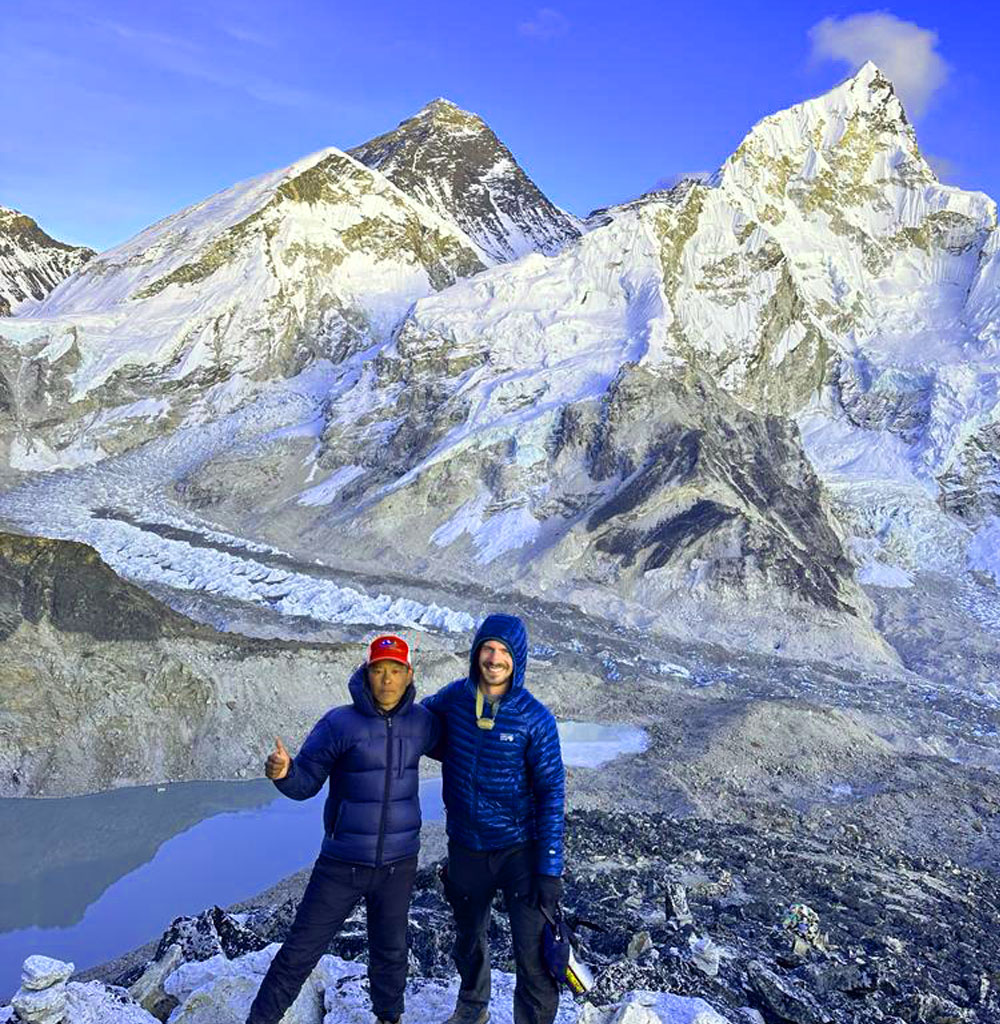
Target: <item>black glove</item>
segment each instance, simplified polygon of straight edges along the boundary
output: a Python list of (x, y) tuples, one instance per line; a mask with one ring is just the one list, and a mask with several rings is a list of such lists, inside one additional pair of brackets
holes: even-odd
[(561, 877), (540, 874), (534, 876), (534, 886), (533, 893), (535, 906), (548, 917), (554, 919), (558, 914), (559, 903), (563, 893), (563, 883)]

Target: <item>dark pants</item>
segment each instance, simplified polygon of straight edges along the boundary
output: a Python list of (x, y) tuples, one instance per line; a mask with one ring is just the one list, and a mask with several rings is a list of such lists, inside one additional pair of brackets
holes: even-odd
[(532, 846), (518, 846), (483, 854), (450, 844), (445, 889), (454, 913), (457, 934), (453, 954), (461, 980), (459, 1003), (472, 1013), (487, 1007), (490, 999), (490, 970), (488, 931), (492, 901), (497, 890), (503, 891), (509, 916), (516, 968), (513, 1024), (551, 1024), (558, 1009), (558, 986), (542, 963), (541, 949), (544, 917), (531, 901), (534, 861)]
[(416, 857), (378, 868), (350, 864), (321, 856), (316, 863), (287, 938), (274, 958), (251, 1007), (246, 1024), (277, 1024), (326, 950), (329, 943), (359, 901), (364, 898), (366, 904), (369, 951), (369, 980), (373, 1011), (377, 1018), (394, 1021), (403, 1013), (408, 954), (407, 937), (408, 912), (417, 863)]

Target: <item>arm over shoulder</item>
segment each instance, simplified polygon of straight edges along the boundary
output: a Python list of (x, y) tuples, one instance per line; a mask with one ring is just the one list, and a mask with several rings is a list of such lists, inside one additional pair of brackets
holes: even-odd
[(430, 713), (431, 722), (430, 729), (432, 734), (430, 743), (425, 749), (425, 754), (438, 761), (443, 760), (444, 753), (445, 713), (449, 692), (455, 684), (451, 683), (441, 688), (437, 692), (426, 697), (421, 702), (422, 707)]

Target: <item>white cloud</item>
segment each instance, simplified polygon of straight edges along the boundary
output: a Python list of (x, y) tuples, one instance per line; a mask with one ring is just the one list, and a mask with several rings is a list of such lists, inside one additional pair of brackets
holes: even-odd
[(537, 10), (533, 19), (520, 23), (518, 28), (519, 34), (540, 39), (549, 39), (564, 35), (569, 31), (570, 23), (567, 17), (555, 9), (546, 7)]
[(937, 51), (938, 33), (901, 19), (887, 12), (857, 13), (842, 19), (827, 17), (809, 29), (813, 58), (844, 61), (856, 69), (868, 60), (872, 61), (889, 77), (908, 112), (915, 117), (924, 112), (931, 97), (946, 81), (950, 68)]
[(93, 25), (119, 38), (144, 60), (151, 64), (183, 77), (203, 81), (221, 88), (243, 92), (262, 102), (286, 106), (303, 106), (315, 103), (317, 98), (308, 92), (243, 68), (187, 38), (132, 27), (123, 23), (106, 19), (93, 19)]

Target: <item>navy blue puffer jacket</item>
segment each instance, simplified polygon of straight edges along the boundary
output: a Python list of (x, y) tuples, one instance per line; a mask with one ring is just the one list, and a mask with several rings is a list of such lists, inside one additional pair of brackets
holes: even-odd
[(355, 671), (348, 686), (354, 704), (331, 709), (313, 728), (283, 779), (273, 781), (282, 794), (300, 801), (314, 796), (329, 779), (329, 791), (324, 808), (324, 835), (322, 853), (342, 861), (376, 866), (416, 856), (419, 850), (420, 813), (418, 775), (418, 760), (436, 744), (440, 729), (432, 714), (414, 701), (415, 689), (410, 684), (398, 706), (389, 714), (381, 714), (374, 703), (363, 666)]
[[(536, 873), (558, 876), (563, 870), (564, 771), (554, 715), (526, 690), (527, 636), (523, 623), (515, 616), (496, 614), (487, 617), (477, 632), (471, 651), (469, 676), (450, 683), (422, 703), (440, 718), (443, 728), (442, 743), (435, 755), (442, 754), (443, 791), (448, 835), (457, 845), (476, 850), (494, 850), (535, 839), (537, 852)], [(480, 729), (476, 722), (477, 660), (480, 646), (490, 639), (502, 641), (511, 653), (514, 666), (512, 686), (497, 705), (493, 729)]]

